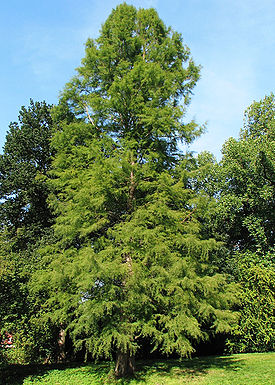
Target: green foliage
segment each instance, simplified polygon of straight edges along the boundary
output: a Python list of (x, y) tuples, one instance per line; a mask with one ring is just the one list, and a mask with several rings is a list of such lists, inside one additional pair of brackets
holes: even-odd
[(0, 256), (0, 332), (8, 332), (13, 334), (14, 348), (6, 351), (6, 360), (22, 362), (36, 361), (47, 356), (56, 349), (56, 343), (52, 344), (55, 331), (50, 325), (46, 326), (37, 321), (37, 315), (39, 308), (37, 299), (30, 294), (28, 287), (28, 283), (33, 271), (39, 268), (39, 260), (36, 251), (41, 245), (43, 237), (47, 238), (50, 233), (49, 228), (52, 222), (52, 216), (47, 201), (49, 191), (45, 181), (46, 176), (50, 168), (52, 152), (50, 146), (50, 140), (52, 133), (52, 119), (50, 113), (51, 107), (44, 102), (40, 103), (31, 101), (28, 108), (22, 107), (19, 113), (19, 122), (11, 123), (0, 160), (0, 217), (1, 221), (0, 244), (1, 251)]
[[(43, 302), (43, 297), (37, 298), (29, 292), (28, 283), (33, 272), (39, 268), (39, 261), (37, 257), (37, 245), (30, 249), (19, 252), (12, 251), (12, 243), (2, 233), (1, 238), (0, 273), (0, 334), (7, 332), (11, 333), (13, 337), (13, 348), (3, 350), (4, 355), (1, 359), (11, 363), (17, 363), (40, 362), (46, 358), (55, 358), (58, 354), (57, 340), (59, 331), (54, 325), (49, 322), (41, 323), (41, 305)], [(42, 246), (40, 241), (39, 247)]]
[(223, 150), (223, 158), (217, 169), (217, 174), (219, 181), (217, 189), (218, 205), (214, 215), (216, 221), (215, 226), (229, 247), (231, 255), (226, 261), (225, 268), (242, 286), (240, 311), (241, 315), (239, 325), (235, 330), (235, 336), (227, 342), (232, 352), (260, 352), (274, 349), (274, 287), (275, 283), (274, 268), (274, 252), (275, 202), (274, 198), (275, 174), (275, 110), (274, 95), (272, 94), (259, 101), (252, 104), (245, 113), (245, 123), (239, 141), (231, 138), (225, 144)]
[[(57, 197), (59, 212), (55, 227), (56, 235), (61, 238), (58, 243), (45, 251), (47, 260), (52, 259), (48, 272), (35, 277), (35, 285), (48, 285), (53, 288), (48, 303), (53, 320), (64, 322), (80, 348), (84, 341), (86, 346), (95, 356), (109, 356), (114, 345), (136, 352), (140, 338), (150, 337), (153, 345), (169, 354), (176, 350), (180, 355), (190, 354), (193, 350), (190, 340), (207, 338), (209, 323), (219, 332), (228, 331), (235, 316), (224, 309), (236, 300), (234, 292), (235, 287), (226, 284), (226, 278), (218, 274), (213, 264), (219, 245), (214, 239), (202, 239), (200, 233), (200, 223), (195, 217), (191, 219), (189, 206), (200, 200), (191, 190), (186, 189), (180, 178), (181, 171), (177, 169), (172, 177), (166, 171), (152, 179), (146, 167), (135, 165), (135, 208), (131, 213), (127, 212), (131, 170), (127, 161), (119, 163), (115, 157), (105, 159), (94, 160), (90, 167), (75, 169), (66, 168), (62, 173), (58, 170), (57, 184), (65, 183), (65, 187)], [(204, 206), (197, 203), (197, 216), (203, 215)]]
[(232, 352), (257, 352), (274, 351), (275, 345), (275, 316), (274, 318), (275, 302), (274, 294), (275, 290), (275, 280), (274, 257), (271, 253), (264, 256), (264, 261), (262, 256), (257, 255), (250, 253), (244, 254), (237, 254), (232, 261), (236, 270), (235, 275), (237, 279), (242, 285), (240, 311), (241, 315), (239, 324), (233, 333), (234, 337), (228, 340), (228, 349)]
[(161, 162), (170, 162), (174, 159), (169, 157), (177, 148), (178, 140), (184, 140), (190, 143), (195, 137), (201, 133), (201, 129), (193, 122), (185, 125), (182, 118), (185, 110), (183, 106), (188, 104), (193, 89), (199, 77), (199, 68), (190, 57), (189, 48), (183, 45), (181, 36), (164, 25), (154, 9), (137, 9), (124, 3), (118, 6), (111, 14), (103, 26), (99, 38), (95, 40), (89, 39), (86, 44), (86, 55), (76, 77), (66, 86), (62, 100), (66, 101), (76, 115), (87, 118), (97, 132), (106, 132), (118, 139), (126, 139), (129, 146), (139, 152), (139, 157), (153, 156)]
[(10, 236), (17, 237), (17, 245), (15, 242), (13, 247), (25, 248), (27, 243), (35, 241), (38, 236), (42, 233), (44, 228), (49, 226), (52, 218), (46, 201), (48, 195), (48, 191), (43, 178), (47, 173), (50, 167), (51, 159), (50, 139), (52, 131), (52, 119), (50, 113), (51, 107), (44, 102), (34, 102), (31, 99), (29, 108), (22, 107), (19, 113), (19, 123), (15, 122), (10, 124), (6, 140), (0, 160), (0, 196), (1, 200), (0, 211), (0, 215), (1, 223), (10, 231)]
[[(40, 250), (43, 267), (32, 278), (32, 291), (38, 299), (45, 295), (44, 310), (54, 323), (62, 324), (74, 341), (76, 347), (91, 352), (92, 356), (110, 358), (114, 352), (134, 356), (145, 338), (151, 341), (152, 349), (157, 349), (168, 355), (175, 352), (182, 356), (190, 356), (195, 341), (207, 339), (210, 334), (227, 332), (236, 321), (236, 314), (229, 310), (237, 300), (236, 286), (227, 282), (227, 277), (218, 272), (216, 265), (220, 244), (203, 230), (204, 222), (213, 200), (206, 192), (191, 185), (206, 177), (202, 156), (194, 167), (190, 158), (182, 156), (177, 146), (179, 140), (192, 141), (201, 131), (194, 122), (184, 124), (184, 105), (188, 104), (190, 95), (199, 75), (199, 68), (194, 65), (187, 47), (183, 46), (181, 36), (165, 26), (154, 10), (138, 10), (123, 3), (115, 9), (105, 23), (97, 40), (87, 40), (86, 55), (76, 77), (66, 87), (61, 100), (79, 118), (72, 121), (62, 121), (51, 142), (56, 154), (52, 164), (49, 183), (51, 191), (50, 204), (57, 217), (54, 226), (55, 240)], [(208, 163), (214, 160), (205, 154)]]
[(238, 141), (230, 137), (223, 149), (223, 158), (220, 165), (220, 176), (221, 180), (219, 188), (220, 192), (218, 219), (218, 226), (227, 236), (228, 243), (233, 249), (257, 251), (265, 253), (274, 246), (275, 210), (274, 190), (275, 182), (275, 108), (274, 95), (272, 94), (261, 101), (253, 103), (245, 113), (245, 124)]

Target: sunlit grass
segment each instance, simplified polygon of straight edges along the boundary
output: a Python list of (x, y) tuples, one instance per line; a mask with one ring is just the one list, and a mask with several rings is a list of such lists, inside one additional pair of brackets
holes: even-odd
[[(185, 384), (196, 385), (275, 385), (275, 353), (265, 353), (261, 354), (243, 354), (228, 356), (196, 358), (180, 362), (175, 360), (151, 361), (137, 362), (137, 373), (135, 378), (117, 381), (116, 383), (120, 385), (181, 385)], [(115, 383), (110, 374), (112, 366), (111, 362), (94, 364), (62, 366), (48, 367), (50, 366), (11, 366), (4, 369), (2, 368), (0, 380), (0, 385), (33, 385), (37, 384), (46, 385), (104, 385)]]

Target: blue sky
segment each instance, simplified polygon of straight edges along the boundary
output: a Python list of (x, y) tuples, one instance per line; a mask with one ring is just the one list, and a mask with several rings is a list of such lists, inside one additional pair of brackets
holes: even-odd
[[(155, 7), (164, 22), (182, 34), (184, 41), (189, 47), (196, 63), (202, 65), (201, 78), (197, 85), (186, 119), (195, 118), (200, 123), (207, 122), (207, 132), (191, 146), (194, 151), (209, 150), (219, 159), (223, 143), (231, 136), (237, 137), (243, 122), (243, 111), (255, 100), (261, 99), (275, 90), (275, 2), (271, 0), (133, 0), (127, 2), (139, 8)], [(30, 98), (39, 101), (45, 100), (49, 103), (56, 103), (60, 92), (73, 75), (84, 54), (84, 44), (88, 37), (96, 38), (102, 25), (110, 13), (121, 1), (111, 0), (50, 0), (44, 1), (24, 0), (11, 0), (1, 2), (0, 9), (1, 54), (0, 69), (0, 145), (2, 149), (9, 122), (16, 121), (21, 105), (28, 106)]]

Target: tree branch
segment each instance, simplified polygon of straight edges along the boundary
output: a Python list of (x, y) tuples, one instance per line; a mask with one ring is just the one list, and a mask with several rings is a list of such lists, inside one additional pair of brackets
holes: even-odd
[(198, 208), (194, 208), (185, 218), (186, 219), (182, 220), (182, 223), (186, 222), (189, 218), (197, 209)]
[(89, 120), (96, 129), (99, 130), (99, 129), (96, 125), (94, 121), (90, 115), (89, 112), (88, 107), (85, 103), (84, 107), (85, 105), (85, 109)]

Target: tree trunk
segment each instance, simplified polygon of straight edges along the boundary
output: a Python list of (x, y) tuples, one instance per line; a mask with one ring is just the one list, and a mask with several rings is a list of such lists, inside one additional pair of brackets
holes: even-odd
[(57, 361), (60, 362), (65, 362), (66, 358), (65, 345), (65, 331), (64, 329), (60, 329), (58, 341), (58, 349), (59, 347)]
[(129, 351), (125, 352), (118, 351), (117, 355), (115, 369), (115, 376), (119, 378), (123, 377), (132, 376), (134, 376), (133, 375), (135, 371), (135, 360), (134, 356), (131, 355)]
[[(135, 369), (135, 358), (128, 349), (125, 353), (118, 348), (116, 359), (116, 363), (114, 372), (116, 377), (120, 378), (133, 376)], [(132, 158), (131, 163), (132, 169), (130, 175), (130, 181), (128, 203), (128, 211), (131, 212), (133, 211), (133, 204), (135, 197), (134, 198), (135, 192), (135, 178), (133, 169), (135, 164), (134, 160)], [(122, 261), (127, 264), (128, 268), (128, 277), (133, 274), (132, 265), (132, 259), (130, 253), (125, 256), (125, 261)], [(123, 290), (126, 294), (126, 283), (127, 279), (126, 276), (122, 283)], [(124, 320), (124, 316), (125, 315), (121, 314), (121, 321)]]
[[(135, 186), (136, 188), (135, 182), (135, 178), (133, 169), (132, 169), (130, 175), (130, 184), (129, 189), (128, 206), (128, 211), (131, 212), (133, 211), (133, 205), (135, 197), (134, 198), (135, 192)], [(136, 164), (135, 163), (132, 159), (131, 164), (132, 167)]]

